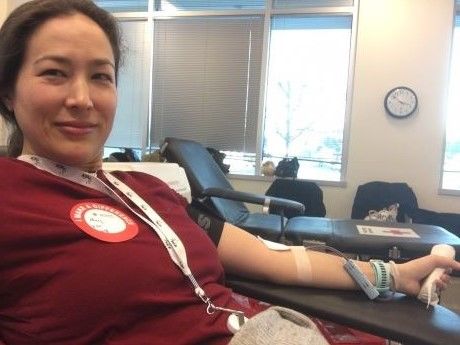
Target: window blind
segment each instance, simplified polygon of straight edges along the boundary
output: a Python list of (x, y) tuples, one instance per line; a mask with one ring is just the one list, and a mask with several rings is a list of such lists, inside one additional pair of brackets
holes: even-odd
[(212, 1), (204, 0), (155, 0), (155, 6), (156, 10), (206, 10), (239, 9), (263, 9), (265, 5), (265, 0), (210, 0)]
[(146, 138), (147, 128), (147, 124), (149, 116), (149, 98), (150, 66), (149, 29), (146, 21), (120, 21), (120, 27), (122, 31), (123, 43), (125, 47), (122, 64), (120, 68), (118, 82), (118, 107), (112, 132), (107, 141), (106, 146), (140, 148), (144, 146), (143, 138)]
[(263, 18), (256, 16), (236, 17), (197, 17), (177, 18), (154, 21), (154, 59), (152, 143), (159, 144), (165, 136), (174, 136), (194, 140), (221, 150), (248, 152), (255, 152), (262, 48)]
[(354, 0), (273, 0), (273, 8), (279, 9), (288, 8), (297, 8), (318, 7), (328, 7), (349, 6), (353, 6)]
[(148, 4), (149, 0), (94, 0), (94, 2), (103, 8), (111, 12), (144, 12), (148, 11)]

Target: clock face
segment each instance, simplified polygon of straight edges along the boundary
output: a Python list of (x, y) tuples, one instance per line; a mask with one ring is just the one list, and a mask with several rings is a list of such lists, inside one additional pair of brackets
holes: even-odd
[(395, 117), (400, 118), (406, 117), (414, 113), (417, 107), (418, 103), (417, 97), (414, 91), (410, 88), (401, 86), (402, 87), (397, 87), (389, 91), (386, 96), (384, 102), (385, 108), (390, 115)]

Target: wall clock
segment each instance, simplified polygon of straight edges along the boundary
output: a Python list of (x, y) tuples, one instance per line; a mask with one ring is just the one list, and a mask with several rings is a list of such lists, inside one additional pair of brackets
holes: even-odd
[(386, 110), (388, 114), (396, 118), (405, 118), (413, 114), (417, 108), (418, 104), (418, 100), (416, 94), (411, 88), (403, 86), (399, 86), (392, 89), (386, 94), (384, 101), (384, 105)]

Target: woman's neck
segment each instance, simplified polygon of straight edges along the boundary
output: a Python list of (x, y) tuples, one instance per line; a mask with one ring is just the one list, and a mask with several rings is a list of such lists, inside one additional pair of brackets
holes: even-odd
[(93, 160), (90, 160), (86, 162), (80, 162), (69, 158), (67, 159), (57, 159), (53, 156), (41, 155), (34, 152), (30, 152), (24, 149), (21, 155), (28, 155), (35, 156), (48, 159), (56, 163), (59, 163), (64, 165), (73, 167), (89, 173), (94, 173), (102, 169), (102, 158), (98, 157)]

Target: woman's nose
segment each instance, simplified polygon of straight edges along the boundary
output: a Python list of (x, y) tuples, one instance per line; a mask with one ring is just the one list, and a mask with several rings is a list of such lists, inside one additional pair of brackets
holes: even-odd
[(76, 78), (75, 80), (71, 81), (66, 99), (66, 106), (70, 108), (85, 110), (92, 108), (94, 106), (91, 95), (90, 88), (88, 81), (84, 78)]

